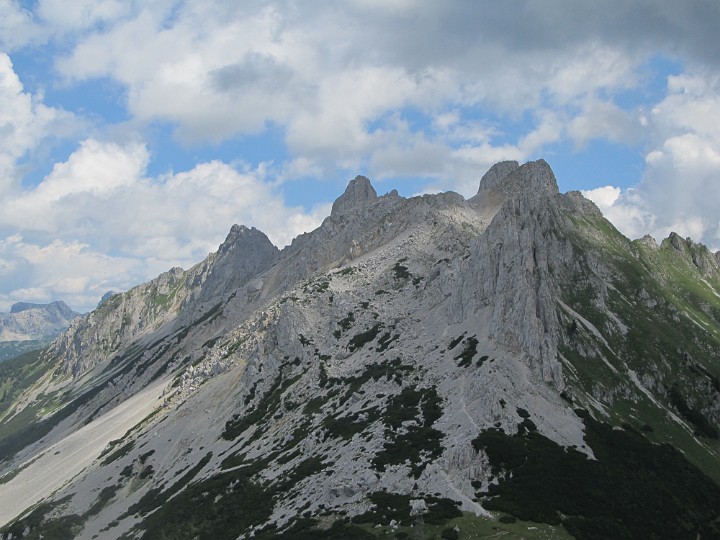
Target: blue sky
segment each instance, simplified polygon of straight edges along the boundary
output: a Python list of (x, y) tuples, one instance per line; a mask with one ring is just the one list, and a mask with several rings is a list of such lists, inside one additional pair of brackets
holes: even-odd
[(720, 4), (713, 0), (638, 0), (517, 2), (402, 0), (293, 1), (85, 0), (0, 0), (0, 275), (0, 312), (16, 301), (66, 300), (74, 309), (90, 310), (107, 290), (124, 290), (174, 266), (190, 267), (216, 248), (234, 222), (259, 227), (280, 247), (319, 224), (350, 178), (365, 173), (381, 194), (396, 188), (404, 196), (452, 189), (471, 197), (485, 171), (497, 161), (545, 158), (554, 169), (561, 191), (583, 190), (621, 231), (633, 238), (649, 233), (660, 240), (673, 231), (720, 249), (720, 37)]

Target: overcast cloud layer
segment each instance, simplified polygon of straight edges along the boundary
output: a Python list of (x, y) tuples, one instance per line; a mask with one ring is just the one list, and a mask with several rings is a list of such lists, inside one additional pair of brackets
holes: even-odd
[[(371, 0), (339, 2), (247, 1), (203, 1), (39, 0), (32, 2), (0, 1), (0, 311), (15, 301), (65, 300), (75, 309), (90, 309), (107, 289), (125, 289), (176, 265), (188, 268), (217, 247), (233, 223), (255, 225), (281, 247), (299, 233), (317, 227), (350, 177), (363, 172), (388, 190), (413, 177), (416, 192), (452, 189), (472, 196), (484, 171), (497, 160), (542, 158), (562, 166), (596, 147), (613, 152), (595, 156), (593, 164), (634, 155), (641, 167), (626, 166), (632, 181), (610, 177), (590, 186), (575, 178), (559, 178), (562, 187), (584, 189), (623, 233), (634, 238), (650, 233), (660, 240), (673, 230), (719, 249), (720, 237), (720, 5), (716, 0), (662, 1), (636, 0), (523, 2)], [(271, 158), (202, 154), (233, 141), (256, 141)], [(312, 177), (317, 195), (301, 202), (286, 196), (294, 184)], [(160, 156), (170, 164), (157, 172)]]

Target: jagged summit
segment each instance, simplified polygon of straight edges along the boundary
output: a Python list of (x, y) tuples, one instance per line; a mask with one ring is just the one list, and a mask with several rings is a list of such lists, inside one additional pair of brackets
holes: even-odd
[(278, 248), (271, 242), (265, 233), (253, 227), (249, 228), (243, 225), (234, 224), (231, 228), (225, 240), (219, 247), (217, 252), (211, 256), (214, 267), (212, 273), (216, 273), (222, 267), (230, 273), (224, 276), (225, 280), (240, 270), (251, 273), (265, 268), (267, 261), (275, 258), (279, 252)]
[(671, 231), (666, 239), (663, 240), (663, 242), (668, 243), (675, 249), (680, 252), (684, 252), (706, 247), (703, 244), (697, 243), (690, 237), (683, 238), (681, 235), (674, 231)]
[(332, 208), (331, 215), (336, 215), (347, 211), (362, 205), (377, 198), (377, 194), (370, 181), (367, 177), (359, 175), (350, 181), (344, 193), (333, 203)]
[(237, 224), (233, 224), (228, 232), (224, 241), (219, 246), (215, 255), (221, 255), (238, 246), (246, 246), (255, 243), (266, 244), (270, 242), (265, 233), (255, 227), (248, 227), (244, 225)]
[(704, 275), (720, 274), (720, 268), (717, 267), (720, 262), (720, 252), (713, 253), (703, 244), (694, 242), (690, 237), (684, 238), (672, 231), (667, 238), (662, 241), (661, 246), (670, 246), (679, 253), (687, 257), (696, 267), (702, 271)]
[(197, 298), (198, 303), (217, 301), (223, 296), (242, 286), (271, 265), (277, 258), (280, 251), (269, 239), (264, 233), (254, 227), (249, 228), (238, 224), (232, 226), (230, 231), (225, 240), (216, 253), (211, 255), (204, 265), (204, 270), (198, 274), (197, 282), (201, 285)]
[(520, 167), (519, 163), (516, 161), (502, 161), (494, 165), (485, 173), (481, 179), (479, 187), (479, 191), (489, 190), (494, 188), (506, 177), (515, 170)]
[(224, 242), (218, 247), (218, 254), (223, 255), (231, 250), (240, 247), (246, 249), (255, 244), (267, 245), (270, 241), (264, 233), (254, 227), (249, 228), (244, 225), (233, 224)]
[(659, 247), (657, 242), (655, 238), (651, 235), (646, 233), (643, 237), (637, 240), (638, 242), (651, 249), (656, 249)]
[(546, 160), (540, 159), (520, 165), (515, 161), (504, 161), (496, 164), (482, 177), (476, 198), (488, 193), (498, 193), (506, 197), (522, 193), (537, 194), (549, 194), (553, 195), (560, 192), (553, 172)]

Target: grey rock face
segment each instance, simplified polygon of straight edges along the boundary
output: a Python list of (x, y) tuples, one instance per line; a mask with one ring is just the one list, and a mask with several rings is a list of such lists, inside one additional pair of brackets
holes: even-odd
[[(553, 172), (544, 160), (519, 165), (515, 162), (503, 162), (493, 167), (483, 178), (478, 196), (467, 204), (460, 195), (449, 193), (405, 199), (394, 193), (379, 197), (367, 178), (358, 175), (333, 205), (333, 211), (319, 229), (299, 237), (281, 253), (260, 231), (235, 224), (218, 251), (186, 273), (178, 269), (128, 293), (112, 297), (105, 311), (115, 322), (95, 320), (98, 314), (91, 315), (71, 341), (65, 337), (56, 349), (75, 358), (85, 357), (79, 365), (69, 360), (73, 373), (81, 373), (111, 352), (171, 321), (176, 329), (187, 325), (224, 301), (235, 291), (248, 285), (245, 295), (256, 299), (274, 296), (287, 287), (325, 267), (349, 262), (386, 244), (418, 224), (430, 220), (446, 219), (443, 213), (478, 204), (496, 214), (486, 232), (470, 242), (470, 259), (462, 264), (457, 280), (464, 285), (455, 288), (451, 317), (458, 320), (488, 305), (495, 307), (489, 335), (505, 344), (519, 347), (542, 368), (544, 379), (563, 384), (553, 336), (557, 328), (550, 282), (547, 278), (547, 260), (558, 254), (547, 252), (545, 233), (558, 191)], [(450, 245), (466, 234), (450, 223), (442, 235), (444, 244)], [(157, 305), (148, 305), (147, 296), (173, 299)], [(244, 313), (244, 307), (235, 307), (236, 314)], [(94, 354), (79, 353), (89, 349), (96, 350)], [(267, 276), (258, 279), (267, 270)]]
[(188, 293), (188, 283), (191, 273), (175, 267), (147, 283), (136, 287), (127, 292), (113, 295), (100, 304), (95, 310), (74, 320), (69, 329), (52, 343), (50, 351), (53, 356), (61, 360), (61, 371), (76, 377), (143, 336), (159, 330), (166, 323), (174, 319), (180, 306)]
[(480, 182), (479, 191), (489, 191), (497, 187), (498, 184), (505, 180), (508, 175), (520, 167), (519, 163), (516, 161), (503, 161), (494, 165), (485, 173)]
[(199, 289), (196, 302), (210, 302), (221, 299), (235, 290), (241, 287), (272, 265), (278, 257), (279, 251), (261, 231), (243, 226), (233, 225), (226, 239), (219, 247), (218, 251), (210, 256), (201, 266), (201, 270), (197, 273), (193, 284), (194, 288)]
[(345, 191), (334, 203), (332, 207), (331, 215), (336, 215), (361, 206), (376, 199), (378, 195), (367, 177), (359, 175), (350, 181)]
[(503, 197), (500, 208), (485, 232), (472, 241), (468, 258), (461, 267), (459, 277), (463, 284), (453, 290), (454, 296), (450, 316), (460, 321), (471, 313), (489, 307), (492, 311), (489, 332), (491, 337), (524, 353), (532, 366), (539, 369), (545, 381), (553, 381), (561, 390), (564, 385), (561, 366), (557, 358), (558, 319), (556, 313), (554, 280), (550, 274), (550, 265), (569, 256), (568, 247), (556, 234), (560, 218), (557, 208), (560, 203), (557, 185), (553, 174), (546, 162), (541, 160), (518, 167), (514, 162), (505, 162), (493, 167), (481, 182), (480, 192), (487, 191)]
[(520, 166), (514, 161), (501, 162), (493, 166), (481, 179), (477, 195), (469, 201), (476, 202), (489, 198), (500, 201), (520, 195), (531, 196), (543, 196), (547, 194), (557, 194), (559, 190), (553, 172), (547, 163), (543, 159), (533, 162), (529, 162)]
[(278, 250), (263, 233), (254, 228), (235, 225), (217, 251), (209, 256), (206, 260), (187, 271), (176, 267), (148, 283), (137, 287), (125, 293), (112, 295), (93, 312), (78, 320), (69, 331), (52, 344), (52, 353), (63, 359), (63, 372), (78, 376), (132, 342), (154, 333), (166, 334), (195, 320), (223, 301), (234, 291), (251, 281), (256, 275), (270, 266), (277, 258)]

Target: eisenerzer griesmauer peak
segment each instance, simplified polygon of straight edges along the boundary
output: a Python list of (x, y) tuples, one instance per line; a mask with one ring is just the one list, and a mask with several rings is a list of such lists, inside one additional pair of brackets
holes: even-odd
[(47, 349), (0, 365), (0, 533), (3, 538), (223, 539), (269, 538), (643, 538), (720, 538), (720, 257), (703, 246), (673, 234), (663, 241), (625, 239), (580, 192), (560, 193), (551, 167), (541, 161), (497, 163), (482, 177), (477, 194), (468, 200), (452, 192), (404, 199), (394, 191), (380, 197), (366, 177), (353, 179), (321, 226), (280, 251), (257, 229), (235, 225), (217, 251), (189, 270), (175, 268), (127, 292), (111, 296), (78, 320)]
[(52, 340), (69, 327), (72, 320), (80, 316), (80, 313), (74, 312), (68, 305), (61, 301), (56, 301), (46, 304), (41, 304), (25, 302), (18, 302), (12, 305), (9, 313), (0, 313), (0, 362), (25, 352), (46, 347)]

